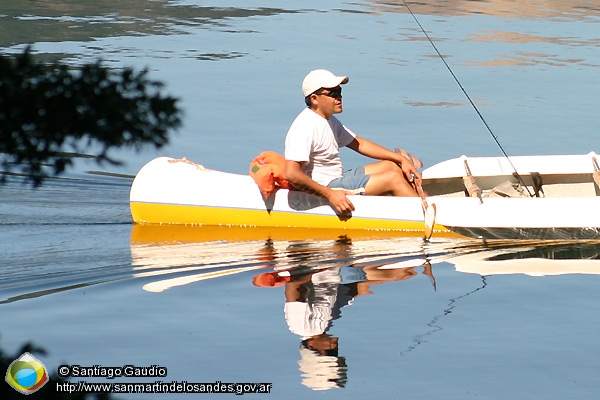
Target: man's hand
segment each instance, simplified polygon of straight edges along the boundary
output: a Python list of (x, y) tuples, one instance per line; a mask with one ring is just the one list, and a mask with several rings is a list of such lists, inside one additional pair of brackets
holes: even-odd
[(412, 163), (407, 160), (407, 162), (405, 162), (401, 163), (401, 168), (405, 177), (408, 182), (413, 183), (413, 174), (416, 179), (417, 179), (421, 180), (422, 178), (420, 173), (415, 167)]
[(338, 215), (349, 215), (355, 209), (353, 203), (348, 199), (344, 190), (336, 190), (319, 184), (313, 180), (301, 171), (301, 163), (293, 161), (286, 160), (284, 175), (285, 179), (287, 180), (298, 190), (312, 194), (321, 196), (327, 199), (331, 206)]
[(354, 205), (348, 198), (343, 190), (338, 190), (330, 189), (326, 197), (328, 201), (334, 210), (338, 215), (348, 215), (352, 213), (355, 209)]

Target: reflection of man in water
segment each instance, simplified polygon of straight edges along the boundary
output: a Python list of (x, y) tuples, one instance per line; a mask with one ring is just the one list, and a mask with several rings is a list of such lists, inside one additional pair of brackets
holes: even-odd
[[(290, 330), (302, 338), (300, 349), (301, 358), (298, 363), (301, 371), (304, 385), (315, 390), (326, 390), (338, 387), (344, 387), (347, 381), (347, 367), (345, 358), (338, 355), (338, 338), (327, 333), (334, 321), (341, 317), (341, 308), (352, 303), (354, 298), (360, 295), (371, 294), (370, 286), (388, 281), (398, 281), (408, 279), (416, 275), (415, 267), (383, 269), (379, 269), (380, 265), (373, 265), (360, 268), (351, 266), (335, 267), (311, 273), (282, 275), (278, 271), (260, 274), (253, 279), (254, 285), (262, 287), (276, 287), (284, 284), (285, 302), (284, 310), (286, 321)], [(425, 263), (423, 272), (434, 282), (430, 264)]]
[[(333, 322), (341, 317), (341, 307), (352, 304), (354, 297), (371, 294), (370, 286), (388, 281), (405, 280), (417, 275), (415, 267), (390, 269), (379, 269), (377, 265), (360, 268), (347, 266), (333, 268), (311, 274), (302, 275), (285, 283), (285, 294), (286, 302), (284, 308), (286, 321), (291, 331), (303, 338), (300, 347), (301, 358), (299, 363), (304, 385), (316, 390), (325, 390), (337, 387), (344, 387), (347, 381), (347, 366), (345, 358), (338, 355), (338, 338), (327, 333)], [(423, 274), (432, 277), (430, 266), (426, 265)]]
[(301, 358), (299, 363), (303, 378), (303, 384), (316, 390), (325, 390), (337, 387), (344, 387), (347, 380), (347, 369), (345, 358), (338, 356), (338, 338), (333, 337), (326, 333), (333, 321), (341, 317), (341, 307), (350, 304), (356, 293), (352, 290), (354, 285), (340, 284), (342, 280), (340, 273), (341, 266), (311, 274), (303, 275), (285, 284), (285, 294), (286, 300), (284, 308), (286, 321), (291, 331), (303, 338), (300, 347)]

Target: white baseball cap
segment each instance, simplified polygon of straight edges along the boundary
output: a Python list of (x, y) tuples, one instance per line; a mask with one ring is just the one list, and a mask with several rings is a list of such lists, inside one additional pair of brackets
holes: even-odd
[(305, 98), (317, 90), (321, 88), (332, 88), (337, 86), (341, 84), (346, 84), (350, 79), (346, 76), (336, 76), (331, 72), (327, 70), (323, 69), (318, 69), (310, 72), (304, 79), (302, 85), (302, 90)]
[(302, 384), (314, 390), (327, 390), (338, 387), (345, 387), (347, 380), (347, 367), (345, 358), (337, 356), (321, 355), (313, 350), (306, 348), (302, 343), (299, 348), (301, 357), (298, 363), (302, 378)]

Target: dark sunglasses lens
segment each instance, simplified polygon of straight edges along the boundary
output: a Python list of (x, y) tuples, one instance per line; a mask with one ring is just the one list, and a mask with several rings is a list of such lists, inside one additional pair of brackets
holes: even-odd
[(327, 97), (337, 98), (342, 96), (342, 92), (341, 88), (337, 89), (333, 89), (329, 90), (325, 93)]

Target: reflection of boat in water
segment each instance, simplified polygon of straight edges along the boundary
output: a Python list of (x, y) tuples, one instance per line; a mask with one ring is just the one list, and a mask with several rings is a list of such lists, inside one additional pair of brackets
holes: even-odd
[(483, 276), (505, 274), (524, 274), (532, 276), (537, 276), (571, 274), (600, 274), (600, 242), (596, 241), (588, 242), (532, 242), (527, 245), (520, 244), (516, 246), (507, 242), (499, 243), (484, 249), (468, 252), (446, 260), (449, 263), (454, 264), (457, 271), (467, 273), (475, 273)]
[[(482, 275), (507, 274), (550, 275), (574, 273), (595, 274), (600, 273), (600, 241), (572, 241), (518, 242), (502, 241), (482, 242), (470, 239), (448, 238), (425, 243), (419, 238), (396, 231), (392, 237), (389, 232), (383, 232), (381, 237), (375, 232), (355, 231), (356, 236), (339, 235), (333, 230), (311, 230), (266, 228), (262, 229), (225, 227), (147, 226), (135, 224), (131, 234), (131, 250), (134, 276), (154, 280), (144, 285), (144, 289), (150, 291), (162, 291), (170, 288), (219, 277), (248, 272), (262, 270), (279, 274), (272, 282), (285, 280), (286, 271), (303, 273), (351, 264), (361, 267), (377, 265), (377, 270), (396, 269), (446, 263), (454, 264), (457, 271)], [(342, 238), (352, 240), (352, 255), (334, 254), (331, 245)], [(289, 256), (291, 248), (300, 249), (306, 254), (305, 260)]]
[[(234, 287), (252, 282), (252, 278), (264, 274), (290, 277), (266, 285), (280, 303), (277, 313), (297, 339), (297, 358), (300, 382), (314, 390), (326, 390), (347, 385), (353, 377), (350, 371), (354, 366), (351, 358), (346, 359), (345, 353), (353, 344), (345, 338), (344, 327), (337, 318), (356, 318), (355, 307), (370, 302), (358, 296), (370, 293), (377, 283), (388, 286), (394, 281), (405, 289), (407, 301), (413, 301), (415, 291), (425, 287), (430, 294), (434, 293), (427, 281), (431, 280), (435, 289), (434, 273), (446, 269), (436, 285), (445, 287), (431, 296), (425, 293), (426, 303), (432, 303), (415, 329), (407, 331), (408, 339), (399, 340), (400, 356), (421, 348), (422, 344), (437, 340), (436, 335), (445, 328), (445, 318), (453, 313), (466, 297), (482, 293), (488, 279), (453, 272), (452, 263), (457, 271), (487, 275), (499, 273), (549, 274), (554, 273), (598, 273), (600, 269), (600, 242), (566, 242), (524, 243), (498, 242), (488, 243), (467, 239), (436, 239), (428, 244), (416, 237), (376, 238), (324, 237), (320, 239), (301, 239), (289, 237), (290, 231), (270, 233), (257, 238), (244, 236), (250, 231), (224, 228), (208, 229), (173, 227), (151, 228), (134, 225), (131, 242), (131, 250), (135, 276), (144, 280), (144, 290), (157, 291), (194, 283), (215, 284), (204, 280), (240, 272)], [(388, 311), (402, 308), (401, 302), (382, 302)], [(450, 273), (465, 280), (458, 285), (456, 280), (443, 282)], [(293, 284), (297, 284), (298, 298), (287, 297)], [(560, 266), (560, 270), (549, 268), (555, 263)]]
[[(487, 243), (469, 239), (450, 238), (446, 239), (438, 238), (433, 242), (425, 243), (420, 238), (397, 232), (395, 237), (389, 237), (389, 232), (384, 233), (384, 237), (378, 237), (376, 232), (357, 231), (355, 237), (339, 235), (333, 230), (266, 229), (222, 227), (148, 226), (135, 224), (132, 229), (131, 240), (132, 263), (135, 277), (147, 279), (144, 290), (156, 292), (201, 281), (235, 274), (269, 272), (278, 274), (272, 281), (277, 282), (287, 274), (307, 273), (339, 266), (352, 265), (358, 268), (374, 267), (383, 273), (387, 270), (448, 263), (456, 265), (456, 271), (484, 275), (519, 273), (533, 275), (546, 275), (572, 273), (600, 273), (600, 241), (580, 242), (520, 242), (496, 241)], [(352, 255), (336, 252), (336, 242), (352, 241)], [(430, 278), (435, 285), (432, 273)]]
[[(223, 276), (269, 268), (284, 270), (315, 268), (329, 268), (356, 262), (365, 265), (371, 263), (394, 262), (421, 254), (422, 239), (402, 232), (386, 233), (381, 238), (376, 232), (356, 231), (351, 239), (346, 232), (343, 236), (331, 229), (316, 230), (260, 228), (161, 226), (146, 226), (137, 224), (132, 227), (131, 244), (132, 263), (135, 277), (155, 280), (144, 285), (144, 290), (158, 292), (174, 287)], [(351, 240), (353, 244), (353, 257), (335, 252), (335, 243)], [(293, 253), (306, 255), (305, 259), (289, 255)]]
[[(425, 245), (422, 239), (396, 231), (391, 237), (387, 231), (382, 238), (376, 232), (356, 231), (354, 236), (336, 234), (335, 230), (266, 229), (224, 227), (148, 226), (135, 224), (132, 229), (130, 246), (135, 277), (153, 280), (144, 285), (145, 290), (159, 292), (174, 287), (223, 276), (263, 269), (271, 271), (302, 273), (331, 268), (342, 265), (354, 265), (360, 267), (398, 264), (394, 268), (406, 266), (418, 266), (424, 263), (422, 247)], [(340, 251), (339, 243), (352, 242), (352, 255)], [(443, 239), (437, 239), (443, 247)]]

